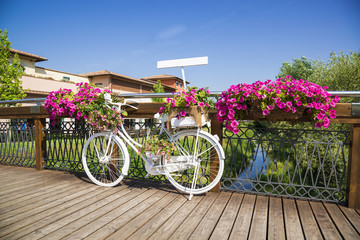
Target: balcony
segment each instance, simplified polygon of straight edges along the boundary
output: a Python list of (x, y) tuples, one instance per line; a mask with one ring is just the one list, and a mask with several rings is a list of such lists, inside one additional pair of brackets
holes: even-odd
[[(226, 238), (253, 239), (258, 237), (275, 239), (288, 238), (336, 238), (355, 239), (360, 237), (360, 184), (358, 178), (360, 171), (360, 119), (356, 111), (357, 105), (344, 103), (336, 107), (338, 117), (332, 122), (339, 125), (335, 130), (316, 130), (305, 124), (291, 126), (244, 123), (239, 134), (235, 135), (226, 131), (212, 118), (212, 127), (206, 130), (220, 137), (226, 154), (225, 171), (219, 187), (213, 192), (198, 196), (189, 201), (166, 182), (164, 177), (157, 176), (146, 179), (142, 160), (132, 151), (131, 156), (132, 163), (128, 178), (119, 186), (111, 189), (94, 186), (83, 174), (80, 155), (83, 143), (92, 131), (85, 124), (64, 121), (55, 128), (45, 121), (47, 114), (42, 106), (1, 108), (0, 119), (28, 119), (27, 128), (20, 132), (17, 121), (0, 123), (0, 157), (1, 193), (0, 208), (1, 213), (0, 236), (7, 239), (18, 238), (30, 239), (85, 238), (91, 239), (108, 238), (146, 238), (153, 239), (198, 238), (211, 239)], [(159, 104), (141, 103), (138, 110), (130, 113), (131, 118), (151, 118), (159, 108)], [(144, 129), (148, 123), (135, 123), (128, 126), (138, 141), (142, 141)], [(38, 172), (32, 168), (46, 169)]]

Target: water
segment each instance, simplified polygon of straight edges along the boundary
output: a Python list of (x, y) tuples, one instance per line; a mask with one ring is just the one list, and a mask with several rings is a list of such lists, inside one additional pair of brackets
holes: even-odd
[(233, 180), (234, 185), (230, 188), (233, 189), (251, 191), (254, 189), (253, 185), (250, 180), (260, 180), (260, 178), (262, 174), (266, 174), (269, 162), (269, 158), (266, 156), (266, 152), (259, 146), (258, 145), (255, 149), (257, 150), (255, 157), (255, 158), (250, 161), (249, 166), (245, 170), (241, 172), (239, 178), (238, 176), (237, 180)]

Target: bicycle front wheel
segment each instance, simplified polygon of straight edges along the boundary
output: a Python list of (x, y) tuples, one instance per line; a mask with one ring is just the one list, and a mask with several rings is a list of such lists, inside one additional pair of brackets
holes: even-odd
[(93, 135), (88, 139), (84, 146), (82, 154), (82, 161), (84, 169), (88, 177), (96, 184), (101, 186), (110, 187), (114, 186), (120, 183), (124, 176), (124, 172), (126, 172), (129, 166), (129, 159), (127, 151), (125, 145), (116, 135), (112, 135), (110, 140), (110, 133), (105, 132), (101, 132)]
[(174, 165), (174, 169), (168, 168), (171, 171), (166, 171), (166, 175), (169, 181), (179, 190), (185, 193), (199, 194), (204, 193), (210, 190), (218, 184), (223, 173), (224, 165), (224, 160), (221, 153), (221, 145), (211, 136), (200, 131), (198, 135), (196, 130), (185, 130), (175, 134), (173, 138), (177, 149), (171, 158), (169, 166)]

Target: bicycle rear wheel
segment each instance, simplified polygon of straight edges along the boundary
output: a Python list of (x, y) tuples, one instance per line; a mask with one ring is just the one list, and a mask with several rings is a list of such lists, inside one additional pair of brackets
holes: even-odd
[(110, 187), (114, 186), (120, 183), (123, 178), (129, 167), (129, 158), (127, 150), (124, 143), (115, 135), (110, 138), (110, 133), (105, 132), (101, 132), (93, 135), (88, 139), (84, 146), (82, 154), (82, 161), (84, 169), (88, 177), (96, 184), (101, 186)]
[[(175, 142), (177, 149), (174, 153), (169, 164), (178, 164), (183, 166), (176, 170), (176, 166), (172, 170), (170, 166), (165, 172), (168, 179), (177, 189), (185, 193), (192, 194), (200, 194), (211, 190), (220, 181), (224, 168), (224, 160), (222, 156), (221, 145), (211, 136), (201, 131), (200, 132), (197, 140), (197, 130), (185, 130), (175, 134), (173, 138)], [(180, 163), (181, 160), (184, 163)]]

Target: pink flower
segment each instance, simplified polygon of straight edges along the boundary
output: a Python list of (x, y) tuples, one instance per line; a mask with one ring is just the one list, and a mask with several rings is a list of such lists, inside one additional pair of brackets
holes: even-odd
[(324, 118), (326, 116), (320, 113), (316, 115), (316, 118), (320, 120)]
[(203, 107), (205, 104), (203, 102), (199, 102), (198, 106), (201, 107)]
[(225, 111), (221, 110), (220, 109), (219, 114), (221, 117), (225, 115), (227, 113)]
[(281, 109), (282, 109), (286, 106), (285, 103), (281, 102), (279, 102), (277, 106)]
[(233, 128), (237, 128), (239, 123), (236, 121), (232, 121), (230, 126)]
[(302, 102), (301, 101), (297, 101), (296, 104), (297, 106), (301, 106), (302, 104)]
[(180, 116), (185, 117), (187, 113), (186, 111), (182, 111), (181, 113), (180, 111)]
[(273, 106), (272, 105), (268, 105), (267, 108), (267, 109), (271, 111), (272, 109), (273, 111)]
[(265, 116), (269, 114), (269, 111), (266, 109), (262, 111), (262, 114)]

